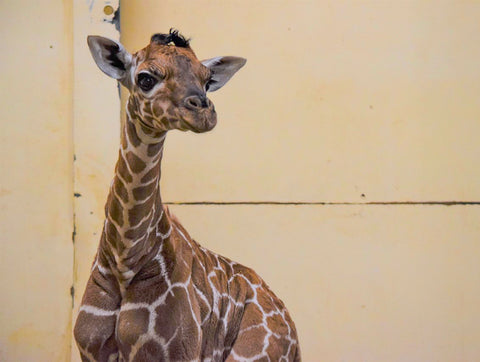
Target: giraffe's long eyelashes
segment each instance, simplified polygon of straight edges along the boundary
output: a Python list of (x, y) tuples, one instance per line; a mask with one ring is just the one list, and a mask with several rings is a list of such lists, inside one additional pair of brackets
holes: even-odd
[(137, 75), (137, 84), (144, 92), (148, 92), (149, 91), (157, 84), (159, 80), (150, 74), (146, 72), (142, 72)]

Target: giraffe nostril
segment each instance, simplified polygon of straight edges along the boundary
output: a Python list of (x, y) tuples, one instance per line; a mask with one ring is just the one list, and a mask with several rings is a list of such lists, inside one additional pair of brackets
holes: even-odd
[(208, 108), (210, 104), (208, 100), (204, 95), (203, 97), (197, 96), (190, 96), (185, 99), (185, 106), (190, 109), (192, 110), (196, 110), (202, 108)]
[(197, 97), (191, 97), (188, 101), (189, 105), (193, 106), (194, 107), (201, 107), (201, 100)]

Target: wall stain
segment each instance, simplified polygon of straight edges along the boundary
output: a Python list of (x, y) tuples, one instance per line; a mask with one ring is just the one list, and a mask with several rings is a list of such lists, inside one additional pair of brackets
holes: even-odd
[(73, 222), (72, 239), (72, 243), (75, 244), (75, 240), (77, 232), (76, 231), (76, 216), (74, 212), (73, 217)]
[(12, 191), (4, 188), (0, 188), (0, 197), (12, 194)]
[(74, 304), (75, 290), (74, 285), (72, 285), (70, 289), (71, 301), (72, 305), (72, 309), (74, 308)]
[(120, 32), (120, 4), (119, 7), (115, 10), (113, 18), (111, 20), (109, 19), (105, 19), (103, 20), (114, 25), (116, 30), (119, 32)]
[[(53, 333), (44, 331), (37, 328), (32, 324), (28, 324), (20, 328), (9, 334), (8, 341), (13, 344), (21, 346), (24, 348), (26, 344), (28, 350), (32, 350), (39, 349), (44, 350), (47, 340), (52, 337)], [(29, 351), (25, 351), (28, 353)]]

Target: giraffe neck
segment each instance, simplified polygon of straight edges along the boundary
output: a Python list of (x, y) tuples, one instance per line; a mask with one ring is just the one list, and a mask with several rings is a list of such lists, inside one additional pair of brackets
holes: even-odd
[(139, 116), (130, 112), (127, 104), (127, 119), (122, 131), (119, 156), (105, 209), (106, 215), (104, 234), (108, 263), (121, 284), (128, 285), (131, 280), (158, 247), (159, 235), (163, 239), (162, 234), (169, 230), (168, 219), (164, 214), (159, 185), (161, 170), (161, 162), (166, 132), (156, 132), (141, 123), (141, 119), (132, 119)]

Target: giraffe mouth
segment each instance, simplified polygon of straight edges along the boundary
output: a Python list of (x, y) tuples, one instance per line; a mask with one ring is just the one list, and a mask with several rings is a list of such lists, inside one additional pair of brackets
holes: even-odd
[(207, 111), (205, 112), (187, 112), (183, 114), (182, 121), (182, 126), (187, 129), (184, 130), (189, 130), (195, 133), (203, 133), (212, 130), (216, 125), (217, 121), (216, 112), (214, 111)]

